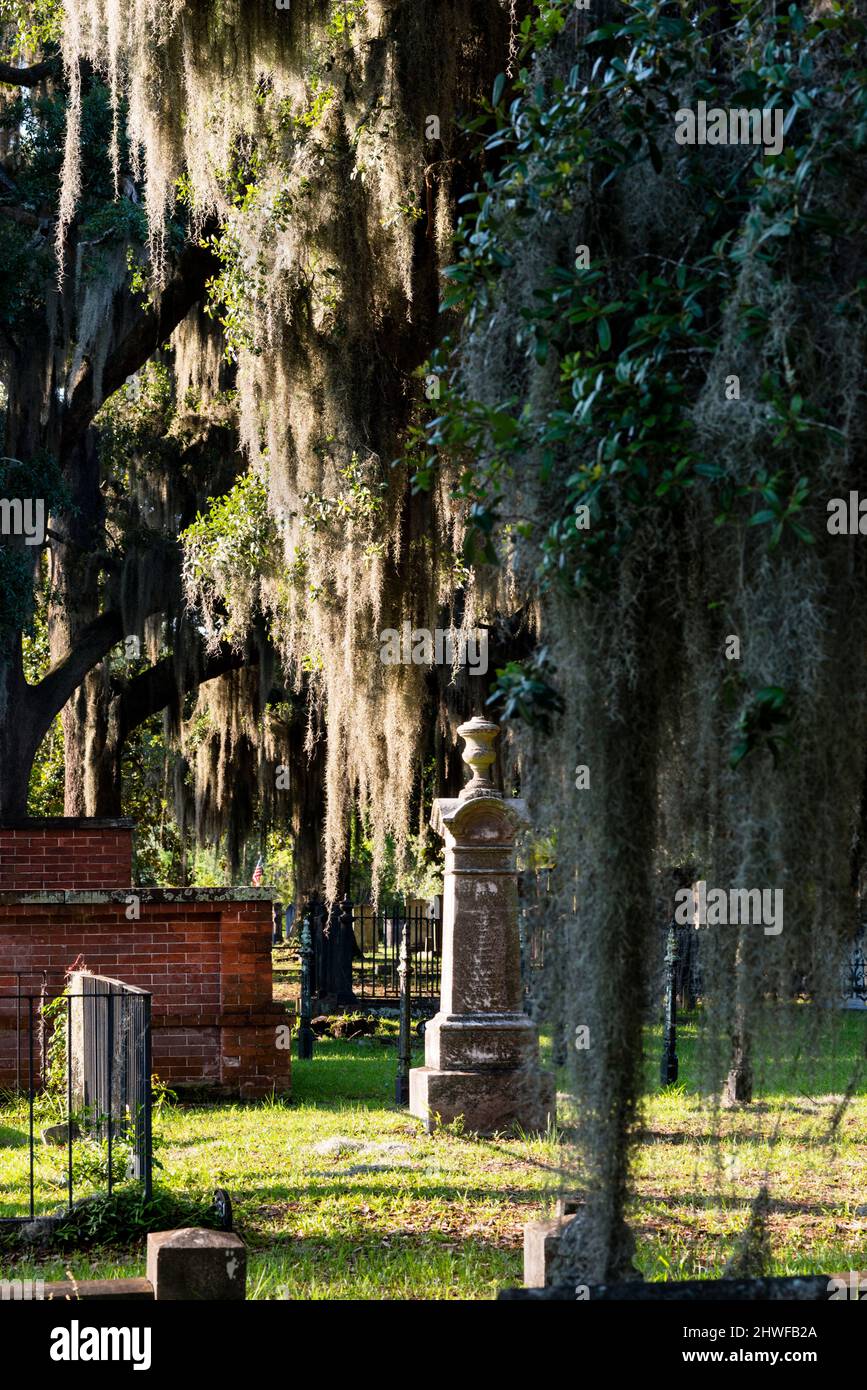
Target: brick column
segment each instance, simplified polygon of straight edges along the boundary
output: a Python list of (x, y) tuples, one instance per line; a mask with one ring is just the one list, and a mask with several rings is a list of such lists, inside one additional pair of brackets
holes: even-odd
[(0, 821), (0, 891), (95, 889), (120, 889), (132, 884), (132, 843), (133, 821), (125, 819), (99, 819), (58, 817)]

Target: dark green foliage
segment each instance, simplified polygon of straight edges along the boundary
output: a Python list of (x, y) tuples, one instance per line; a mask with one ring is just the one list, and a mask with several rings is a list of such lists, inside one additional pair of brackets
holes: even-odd
[(0, 323), (8, 327), (13, 327), (38, 310), (43, 302), (45, 279), (52, 266), (52, 258), (42, 239), (38, 238), (35, 247), (33, 232), (13, 222), (0, 218), (0, 318)]
[(764, 748), (771, 754), (773, 765), (777, 766), (781, 753), (781, 748), (789, 741), (782, 729), (792, 718), (788, 694), (784, 689), (774, 686), (759, 690), (751, 702), (742, 713), (739, 722), (739, 740), (732, 752), (731, 766), (735, 767), (751, 752), (758, 748)]
[(58, 465), (53, 458), (44, 455), (36, 459), (27, 461), (10, 458), (0, 458), (0, 496), (7, 498), (42, 498), (48, 510), (69, 506), (68, 492)]
[(529, 726), (549, 733), (553, 716), (563, 712), (565, 702), (546, 677), (553, 674), (544, 647), (526, 662), (510, 661), (505, 667), (497, 669), (493, 691), (486, 703), (493, 711), (494, 716), (504, 720), (521, 719)]
[[(14, 194), (8, 186), (2, 189), (2, 202), (15, 204), (50, 219), (55, 215), (59, 188), (66, 123), (66, 97), (61, 89), (47, 95), (37, 89), (23, 91), (2, 107), (0, 125), (17, 135), (14, 175)], [(114, 178), (109, 155), (113, 122), (108, 90), (100, 80), (92, 80), (82, 98), (81, 122), (83, 151), (82, 172), (82, 232), (86, 240), (93, 227), (103, 231), (116, 219), (120, 224), (131, 219), (140, 234), (142, 230), (141, 211), (128, 198), (115, 202)], [(128, 169), (128, 150), (121, 125), (120, 161), (122, 170)], [(99, 215), (105, 220), (105, 226), (89, 220)]]
[(100, 1194), (82, 1201), (59, 1225), (54, 1236), (54, 1242), (61, 1247), (78, 1248), (89, 1245), (114, 1245), (122, 1247), (143, 1239), (147, 1232), (189, 1227), (219, 1228), (220, 1222), (211, 1200), (203, 1194), (196, 1196), (183, 1194), (156, 1187), (150, 1201), (145, 1200), (143, 1188), (136, 1185), (111, 1194)]
[[(786, 346), (785, 369), (763, 376), (760, 398), (769, 405), (766, 446), (749, 471), (726, 480), (697, 437), (696, 418), (708, 360), (736, 312), (742, 341), (761, 339), (769, 324), (763, 305), (735, 299), (743, 260), (754, 256), (782, 287), (795, 276), (803, 286), (858, 233), (857, 215), (844, 198), (835, 212), (817, 192), (824, 180), (851, 175), (867, 142), (867, 81), (859, 60), (865, 22), (837, 4), (809, 17), (794, 4), (773, 19), (752, 2), (735, 4), (734, 61), (709, 24), (692, 23), (659, 0), (635, 0), (621, 19), (595, 29), (583, 41), (593, 60), (589, 81), (584, 63), (545, 85), (523, 67), (510, 88), (497, 81), (484, 150), (500, 166), (470, 198), (443, 307), (464, 311), (469, 329), (490, 310), (523, 228), (567, 221), (570, 210), (589, 205), (586, 234), (594, 249), (589, 265), (564, 243), (540, 275), (533, 309), (521, 308), (514, 339), (517, 355), (557, 370), (560, 401), (541, 415), (518, 397), (491, 405), (472, 398), (455, 368), (448, 339), (431, 364), (449, 386), (440, 415), (427, 432), (432, 455), (416, 473), (416, 486), (429, 487), (438, 450), (473, 461), (460, 482), (480, 539), (466, 550), (491, 559), (491, 535), (506, 477), (535, 465), (542, 485), (566, 478), (551, 494), (557, 511), (543, 540), (543, 580), (608, 589), (644, 515), (678, 507), (686, 491), (701, 486), (718, 496), (721, 519), (739, 502), (737, 517), (769, 527), (768, 542), (811, 541), (809, 482), (792, 468), (793, 442), (797, 444), (799, 467), (836, 446), (826, 403), (812, 400), (809, 357), (800, 365), (797, 329)], [(650, 200), (656, 178), (678, 179), (691, 212), (677, 232), (678, 252), (621, 255), (603, 253), (592, 207), (605, 208), (608, 185), (641, 166)], [(774, 157), (737, 148), (716, 159), (708, 149), (682, 149), (672, 167), (671, 132), (675, 110), (700, 98), (713, 105), (779, 108), (785, 112), (783, 151)], [(522, 28), (528, 51), (543, 52), (564, 26), (570, 6), (552, 2)], [(841, 328), (862, 310), (863, 281), (836, 306)], [(593, 527), (576, 527), (575, 507), (590, 506)]]

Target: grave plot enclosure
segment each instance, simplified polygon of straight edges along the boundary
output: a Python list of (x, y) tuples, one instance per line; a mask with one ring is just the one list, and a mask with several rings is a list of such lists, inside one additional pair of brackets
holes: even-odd
[[(129, 884), (130, 822), (59, 821), (0, 823), (0, 994), (59, 994), (69, 969), (77, 964), (96, 974), (116, 977), (152, 995), (152, 1054), (154, 1071), (172, 1087), (203, 1088), (215, 1094), (252, 1098), (289, 1089), (290, 1071), (286, 1006), (273, 1000), (271, 965), (272, 903), (270, 889), (145, 889), (117, 884), (119, 875)], [(5, 997), (0, 1004), (0, 1086), (14, 1086), (20, 1065), (19, 1013), (14, 998)], [(97, 886), (103, 872), (109, 886)]]

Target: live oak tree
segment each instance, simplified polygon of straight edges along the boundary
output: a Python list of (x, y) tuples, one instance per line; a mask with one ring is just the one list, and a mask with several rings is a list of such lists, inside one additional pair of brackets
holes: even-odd
[[(63, 707), (67, 811), (104, 812), (119, 806), (119, 756), (135, 725), (161, 707), (183, 760), (180, 806), (204, 837), (229, 834), (236, 847), (257, 806), (268, 814), (277, 748), (264, 709), (270, 697), (307, 702), (305, 737), (282, 730), (293, 749), (295, 819), (300, 816), (312, 865), (324, 815), (325, 879), (334, 893), (355, 803), (375, 826), (375, 863), (381, 867), (392, 837), (400, 853), (419, 805), (419, 762), (436, 751), (441, 786), (459, 779), (453, 728), (488, 692), (449, 672), (400, 671), (390, 680), (379, 660), (378, 628), (406, 620), (432, 628), (475, 616), (465, 598), (458, 520), (447, 501), (413, 493), (401, 455), (407, 426), (427, 404), (419, 368), (439, 333), (437, 268), (446, 260), (457, 200), (472, 177), (457, 129), (508, 54), (511, 5), (312, 4), (276, 15), (271, 5), (110, 6), (45, 3), (37, 31), (10, 5), (18, 105), (10, 116), (10, 180), (41, 151), (39, 195), (16, 199), (13, 218), (39, 217), (42, 266), (33, 289), (40, 350), (9, 359), (8, 454), (29, 462), (38, 454), (59, 476), (49, 548), (51, 670), (28, 688), (19, 659), (38, 560), (13, 542), (4, 548), (16, 570), (20, 607), (7, 613), (4, 676), (9, 721), (0, 730), (4, 813), (22, 814), (35, 749)], [(170, 341), (177, 413), (208, 417), (225, 348), (237, 438), (226, 445), (209, 425), (210, 446), (225, 448), (231, 467), (207, 462), (202, 440), (195, 487), (170, 503), (183, 443), (172, 426), (171, 464), (157, 443), (131, 477), (123, 459), (107, 460), (102, 405)], [(219, 529), (223, 496), (251, 497), (231, 489), (244, 464), (265, 489), (275, 544), (236, 574), (206, 568), (222, 549), (200, 544)], [(115, 647), (135, 635), (146, 642), (147, 662), (123, 670)], [(185, 550), (183, 595), (177, 590), (179, 535)], [(23, 403), (49, 400), (49, 419)], [(30, 435), (14, 424), (26, 413)]]
[[(144, 221), (134, 184), (127, 175), (121, 195), (115, 199), (107, 151), (112, 122), (106, 89), (90, 74), (84, 74), (84, 102), (87, 166), (79, 210), (64, 231), (59, 259), (54, 252), (65, 97), (59, 58), (23, 65), (5, 64), (0, 76), (6, 85), (2, 111), (3, 178), (0, 229), (4, 252), (2, 300), (2, 362), (5, 393), (4, 496), (43, 498), (52, 517), (44, 549), (50, 552), (51, 662), (36, 682), (25, 681), (21, 640), (31, 618), (34, 589), (44, 565), (43, 547), (27, 545), (21, 537), (4, 537), (0, 560), (4, 579), (0, 631), (0, 815), (25, 815), (30, 771), (37, 747), (64, 706), (67, 741), (67, 810), (83, 813), (86, 721), (68, 700), (87, 700), (87, 677), (126, 634), (120, 580), (131, 555), (108, 550), (99, 448), (92, 425), (102, 404), (148, 361), (202, 297), (215, 262), (208, 251), (191, 242), (178, 246), (160, 299), (145, 302), (131, 292), (127, 252), (142, 245)], [(105, 794), (97, 794), (92, 810), (107, 809)]]

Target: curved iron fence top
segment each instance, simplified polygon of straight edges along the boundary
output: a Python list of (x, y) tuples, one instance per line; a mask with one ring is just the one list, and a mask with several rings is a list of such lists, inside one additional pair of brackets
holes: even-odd
[[(51, 975), (56, 980), (63, 980), (67, 978), (67, 971), (58, 969), (17, 970), (0, 970), (0, 980), (5, 975), (16, 979), (15, 990), (0, 988), (0, 998), (13, 998), (43, 1000), (45, 989), (54, 989), (54, 984), (49, 982), (45, 977)], [(152, 991), (115, 978), (82, 970), (69, 972), (71, 975), (116, 987), (117, 991), (127, 993), (152, 997)], [(21, 989), (22, 978), (34, 977), (42, 987), (38, 992), (25, 991)], [(70, 994), (64, 987), (59, 992), (66, 998), (94, 997), (88, 994)]]
[[(83, 980), (98, 982), (114, 987), (120, 992), (152, 997), (152, 991), (127, 983), (116, 978), (92, 973), (88, 971), (77, 971), (72, 974)], [(70, 995), (67, 997), (83, 997)]]

